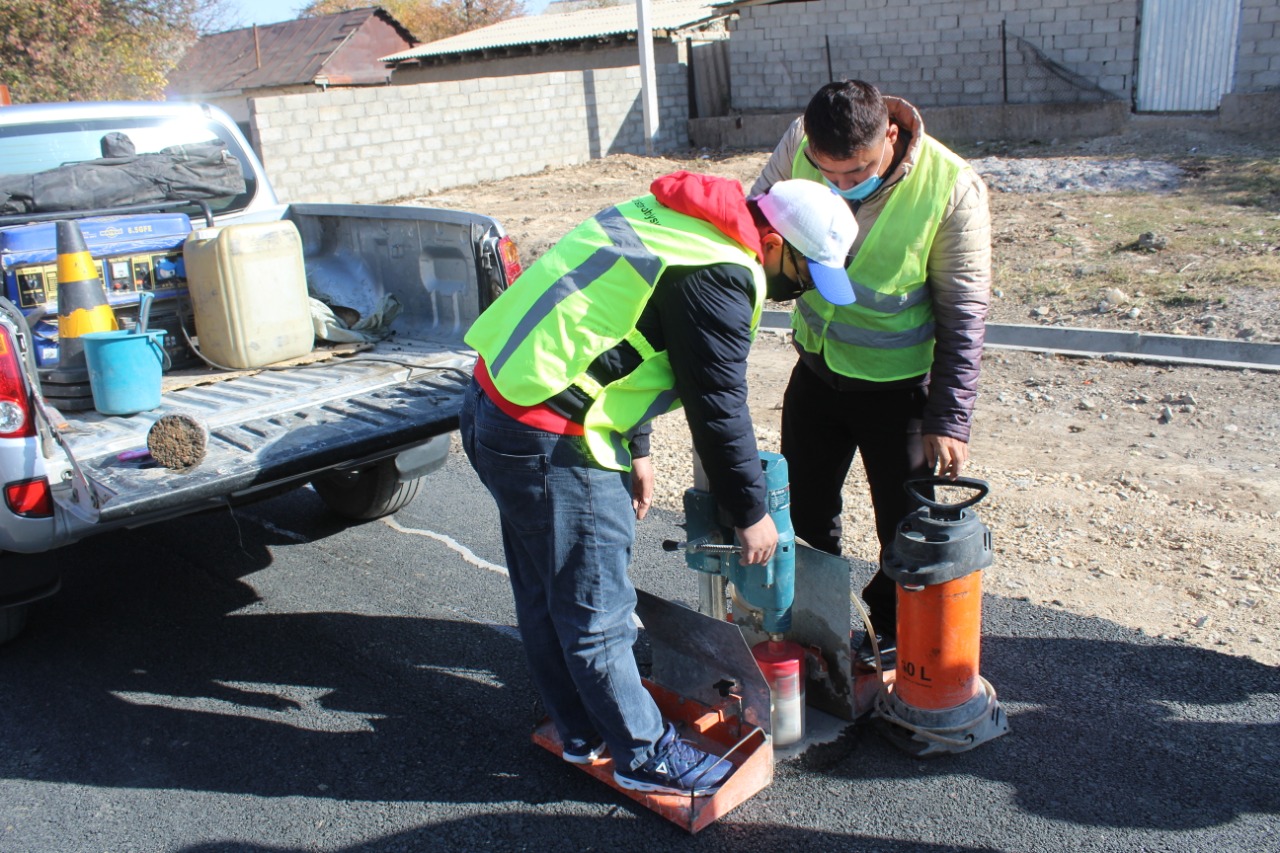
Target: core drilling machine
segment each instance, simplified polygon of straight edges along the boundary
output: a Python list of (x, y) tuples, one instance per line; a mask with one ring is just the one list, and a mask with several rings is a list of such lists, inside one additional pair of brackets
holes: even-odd
[(796, 542), (790, 515), (790, 490), (786, 460), (779, 453), (760, 453), (767, 491), (767, 510), (778, 531), (778, 548), (766, 565), (742, 565), (731, 524), (722, 518), (712, 493), (699, 487), (705, 478), (695, 465), (695, 487), (685, 492), (684, 505), (688, 541), (663, 543), (668, 550), (685, 549), (687, 565), (698, 573), (700, 584), (700, 612), (715, 619), (732, 621), (751, 645), (751, 654), (770, 688), (772, 741), (775, 748), (794, 747), (805, 738), (806, 702), (845, 721), (855, 719), (856, 709), (849, 642), (849, 567), (846, 561)]

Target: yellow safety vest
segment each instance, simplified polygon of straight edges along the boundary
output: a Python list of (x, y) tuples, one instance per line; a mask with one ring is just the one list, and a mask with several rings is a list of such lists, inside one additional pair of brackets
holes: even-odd
[[(657, 352), (635, 327), (661, 275), (668, 266), (706, 266), (729, 263), (751, 270), (755, 286), (751, 334), (757, 329), (764, 301), (764, 270), (754, 254), (707, 221), (666, 208), (650, 194), (613, 207), (580, 224), (540, 258), (478, 318), (464, 338), (483, 358), (495, 388), (506, 399), (523, 407), (541, 404), (573, 385), (591, 401), (583, 416), (584, 435), (593, 458), (604, 468), (630, 471), (631, 457), (626, 437), (640, 425), (681, 405), (666, 351)], [(625, 340), (642, 358), (637, 368), (603, 385), (587, 372), (594, 360)]]
[[(892, 188), (885, 207), (864, 239), (847, 271), (855, 292), (856, 303), (835, 307), (812, 291), (799, 298), (792, 320), (796, 340), (807, 353), (822, 353), (826, 364), (837, 374), (872, 381), (889, 381), (921, 375), (931, 369), (934, 345), (934, 321), (931, 296), (927, 287), (927, 259), (942, 217), (964, 163), (947, 148), (926, 135), (922, 140), (920, 156), (914, 168)], [(793, 177), (823, 182), (821, 174), (804, 155), (809, 142), (804, 138), (793, 162)]]

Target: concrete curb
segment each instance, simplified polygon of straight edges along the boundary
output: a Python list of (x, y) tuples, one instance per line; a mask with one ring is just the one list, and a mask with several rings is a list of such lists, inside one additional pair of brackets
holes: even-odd
[[(1005, 349), (1052, 353), (1069, 356), (1127, 360), (1272, 372), (1280, 372), (1280, 344), (1262, 343), (1191, 336), (1154, 334), (1123, 331), (1025, 325), (987, 324), (986, 348)], [(770, 310), (763, 312), (761, 330), (785, 334), (790, 328), (790, 312)]]

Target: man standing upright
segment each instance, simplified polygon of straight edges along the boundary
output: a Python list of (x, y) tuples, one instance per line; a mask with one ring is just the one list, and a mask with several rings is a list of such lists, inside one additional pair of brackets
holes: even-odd
[[(956, 479), (967, 461), (971, 416), (976, 396), (991, 281), (990, 222), (985, 184), (969, 164), (925, 133), (920, 113), (904, 100), (884, 96), (870, 83), (854, 80), (824, 85), (787, 131), (751, 190), (759, 194), (780, 181), (799, 178), (825, 184), (845, 199), (860, 225), (848, 274), (857, 300), (841, 307), (807, 296), (799, 298), (792, 320), (799, 359), (784, 397), (781, 444), (792, 483), (791, 515), (797, 536), (819, 550), (840, 554), (843, 485), (856, 452), (861, 452), (873, 506), (882, 562), (899, 523), (914, 507), (903, 485), (906, 480), (936, 474)], [(885, 667), (896, 662), (896, 585), (879, 570), (863, 590)], [(865, 636), (854, 658), (863, 669), (875, 665), (870, 639)]]

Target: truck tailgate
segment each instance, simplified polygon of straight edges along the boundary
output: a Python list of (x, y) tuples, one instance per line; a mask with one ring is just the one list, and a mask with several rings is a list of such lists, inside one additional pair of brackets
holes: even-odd
[[(108, 417), (86, 412), (63, 430), (63, 437), (98, 494), (98, 521), (112, 522), (206, 502), (213, 506), (227, 499), (291, 480), (297, 481), (333, 465), (375, 458), (455, 429), (474, 357), (464, 351), (412, 352), (398, 346), (394, 352), (381, 351), (302, 367), (264, 371), (164, 393), (161, 408), (129, 417)], [(145, 448), (147, 432), (158, 417), (177, 412), (193, 415), (209, 427), (206, 458), (185, 472), (167, 469), (148, 459), (121, 459), (120, 454)]]

